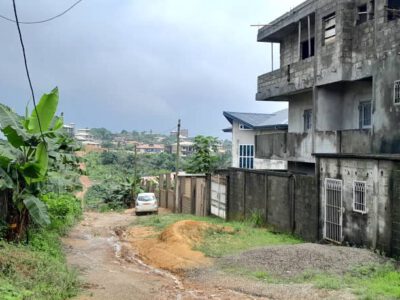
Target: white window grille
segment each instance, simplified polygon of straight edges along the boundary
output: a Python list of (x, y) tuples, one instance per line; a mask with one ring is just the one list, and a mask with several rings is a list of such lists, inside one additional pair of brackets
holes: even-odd
[(364, 213), (362, 214), (367, 213), (366, 202), (366, 182), (360, 181), (354, 181), (353, 184), (353, 209), (355, 212)]
[(342, 208), (343, 186), (342, 180), (326, 178), (325, 181), (325, 211), (324, 238), (331, 241), (339, 243), (343, 242), (342, 241)]
[(331, 14), (323, 18), (323, 27), (324, 31), (323, 38), (323, 45), (325, 45), (334, 42), (336, 34), (336, 14), (334, 13)]
[(253, 169), (254, 167), (254, 145), (244, 145), (244, 144), (239, 146), (239, 167), (242, 168), (249, 169)]
[(372, 106), (371, 101), (364, 101), (366, 102), (361, 102), (359, 106), (359, 118), (360, 128), (371, 128), (372, 124)]
[(400, 104), (400, 80), (394, 82), (394, 104)]

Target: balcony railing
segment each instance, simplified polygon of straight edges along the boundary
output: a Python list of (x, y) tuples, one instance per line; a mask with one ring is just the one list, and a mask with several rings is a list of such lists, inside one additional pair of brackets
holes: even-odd
[(292, 93), (312, 88), (314, 83), (314, 57), (311, 57), (304, 60), (282, 67), (279, 69), (265, 74), (258, 77), (258, 91), (256, 97), (257, 100), (272, 100), (274, 99), (279, 100)]
[[(332, 131), (318, 131), (314, 133), (273, 133), (256, 135), (256, 157), (258, 158), (310, 162), (314, 162), (313, 153), (344, 153), (363, 154), (372, 153), (372, 141), (369, 129), (360, 130), (356, 129), (354, 130)], [(313, 147), (313, 135), (314, 137), (314, 150)]]
[(260, 158), (282, 160), (313, 162), (315, 161), (311, 154), (312, 154), (312, 135), (308, 133), (273, 133), (269, 134), (256, 135), (256, 157)]

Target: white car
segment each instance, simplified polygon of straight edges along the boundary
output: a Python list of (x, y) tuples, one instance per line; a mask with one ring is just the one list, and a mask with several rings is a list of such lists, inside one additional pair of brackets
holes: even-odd
[(138, 215), (142, 213), (146, 213), (151, 212), (158, 214), (158, 202), (156, 197), (154, 193), (139, 193), (136, 200), (135, 207), (135, 214)]

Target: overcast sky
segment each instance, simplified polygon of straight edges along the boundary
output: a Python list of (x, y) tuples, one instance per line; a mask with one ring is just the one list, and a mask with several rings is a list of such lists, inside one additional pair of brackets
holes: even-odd
[[(270, 55), (266, 44), (256, 42), (257, 29), (250, 24), (266, 24), (303, 1), (301, 0), (84, 0), (66, 15), (51, 22), (35, 25), (23, 25), (22, 29), (32, 78), (37, 97), (58, 85), (60, 92), (59, 112), (64, 112), (66, 122), (74, 122), (80, 127), (105, 127), (113, 131), (119, 131), (123, 129), (166, 133), (175, 126), (178, 118), (182, 118), (182, 126), (189, 129), (191, 135), (204, 134), (230, 138), (220, 130), (229, 125), (222, 114), (223, 110), (246, 112), (273, 112), (285, 107), (284, 103), (255, 101), (257, 76), (270, 71)], [(22, 55), (15, 24), (0, 19), (0, 101), (23, 113), (30, 94), (23, 64)], [(48, 18), (69, 7), (76, 0), (43, 0), (27, 1), (17, 0), (20, 21), (33, 21)], [(13, 17), (12, 0), (1, 0), (0, 5), (0, 14)]]

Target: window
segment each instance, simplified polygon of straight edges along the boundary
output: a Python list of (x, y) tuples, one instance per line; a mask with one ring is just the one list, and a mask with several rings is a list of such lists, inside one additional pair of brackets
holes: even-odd
[(340, 180), (329, 178), (325, 178), (325, 205), (324, 238), (336, 242), (341, 243), (342, 241), (343, 214), (342, 210), (343, 206), (343, 184), (342, 180)]
[(374, 19), (375, 11), (375, 1), (373, 0), (370, 1), (369, 14), (369, 19), (372, 20)]
[(365, 213), (367, 212), (366, 205), (366, 182), (358, 181), (354, 181), (353, 184), (353, 210), (356, 212)]
[(244, 124), (240, 123), (239, 125), (239, 129), (242, 130), (250, 130), (253, 129), (248, 126)]
[(371, 101), (364, 101), (366, 102), (361, 102), (359, 106), (359, 116), (360, 128), (370, 128), (372, 124), (372, 108)]
[(315, 39), (313, 38), (312, 37), (310, 41), (311, 43), (311, 53), (309, 53), (309, 45), (308, 40), (302, 42), (301, 45), (301, 57), (303, 60), (310, 57), (313, 57), (315, 53)]
[(366, 22), (368, 19), (368, 13), (367, 4), (366, 4), (358, 7), (358, 12), (356, 24), (359, 25)]
[(242, 168), (249, 169), (253, 169), (254, 165), (254, 145), (240, 145), (239, 148), (240, 153), (239, 158), (239, 167)]
[(324, 30), (323, 39), (323, 45), (325, 45), (334, 42), (336, 34), (336, 14), (334, 13), (331, 14), (323, 18), (323, 32)]
[(394, 87), (394, 104), (400, 104), (400, 80), (396, 81), (395, 80)]
[(387, 11), (387, 20), (389, 21), (394, 20), (400, 18), (400, 1), (398, 0), (388, 0), (386, 9)]
[(311, 130), (312, 126), (312, 110), (310, 109), (306, 110), (304, 112), (303, 118), (304, 116), (304, 130), (305, 132)]

